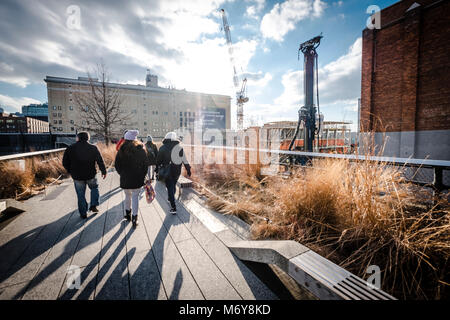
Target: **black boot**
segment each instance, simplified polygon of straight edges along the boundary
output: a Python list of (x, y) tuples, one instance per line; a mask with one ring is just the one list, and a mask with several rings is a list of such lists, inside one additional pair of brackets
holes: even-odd
[(127, 219), (126, 220), (130, 221), (131, 219), (131, 210), (125, 210), (125, 216), (123, 216)]
[(137, 215), (133, 215), (132, 218), (133, 229), (134, 228), (136, 228), (138, 224), (138, 223), (137, 221), (138, 217)]

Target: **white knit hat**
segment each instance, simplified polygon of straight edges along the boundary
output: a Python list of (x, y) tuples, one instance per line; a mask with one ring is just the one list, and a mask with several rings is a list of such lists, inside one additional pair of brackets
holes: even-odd
[(125, 140), (135, 140), (139, 134), (139, 131), (137, 130), (131, 130), (127, 131), (124, 137)]
[(166, 140), (176, 141), (177, 140), (177, 136), (175, 132), (168, 132), (165, 137), (165, 141)]

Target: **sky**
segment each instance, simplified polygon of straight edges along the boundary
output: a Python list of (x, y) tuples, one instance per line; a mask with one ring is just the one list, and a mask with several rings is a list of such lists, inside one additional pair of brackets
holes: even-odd
[(320, 110), (328, 121), (351, 120), (355, 130), (357, 119), (357, 105), (361, 90), (361, 60), (362, 32), (370, 15), (367, 11), (368, 6), (377, 5), (382, 9), (397, 2), (396, 0), (292, 0), (280, 1), (258, 0), (73, 0), (1, 0), (0, 5), (0, 106), (8, 112), (20, 111), (23, 104), (48, 102), (46, 85), (43, 80), (47, 75), (74, 78), (84, 76), (102, 61), (107, 67), (112, 82), (145, 84), (146, 69), (157, 75), (161, 86), (207, 93), (225, 94), (231, 97), (232, 122), (235, 127), (235, 93), (232, 68), (221, 17), (220, 9), (224, 8), (231, 28), (234, 60), (240, 77), (246, 76), (248, 80), (247, 91), (249, 102), (244, 105), (244, 125), (260, 125), (271, 121), (288, 120), (297, 121), (298, 110), (303, 104), (303, 57), (298, 58), (299, 44), (322, 33), (323, 38), (318, 50)]

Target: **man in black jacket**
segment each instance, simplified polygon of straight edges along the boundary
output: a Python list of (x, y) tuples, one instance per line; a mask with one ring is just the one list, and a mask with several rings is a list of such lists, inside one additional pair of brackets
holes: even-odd
[(157, 159), (157, 167), (163, 166), (167, 166), (170, 168), (168, 177), (165, 180), (166, 187), (168, 192), (168, 199), (170, 203), (171, 207), (170, 213), (176, 214), (175, 194), (176, 190), (176, 184), (178, 180), (181, 173), (181, 168), (182, 164), (184, 165), (189, 177), (191, 176), (191, 168), (184, 154), (184, 150), (180, 145), (175, 132), (170, 132), (166, 134), (166, 135), (162, 145), (158, 152)]
[(97, 171), (95, 165), (97, 163), (102, 173), (103, 180), (105, 179), (107, 174), (103, 159), (97, 147), (88, 142), (90, 137), (88, 132), (79, 132), (77, 135), (77, 142), (66, 149), (63, 158), (63, 165), (66, 170), (73, 178), (78, 201), (78, 207), (81, 218), (87, 218), (88, 205), (85, 197), (86, 185), (91, 189), (91, 201), (89, 210), (98, 214), (99, 196), (98, 184), (97, 182), (96, 175)]

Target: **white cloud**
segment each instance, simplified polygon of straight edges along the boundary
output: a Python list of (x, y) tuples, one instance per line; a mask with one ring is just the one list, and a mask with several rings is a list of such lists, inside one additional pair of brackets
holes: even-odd
[(246, 73), (242, 76), (245, 76), (248, 80), (248, 86), (264, 88), (272, 79), (272, 75), (268, 72), (264, 73), (260, 71), (256, 73)]
[(256, 14), (256, 7), (252, 5), (252, 6), (247, 7), (246, 12), (246, 16), (247, 16), (254, 19), (258, 19), (258, 16)]
[(27, 78), (18, 76), (14, 74), (14, 67), (4, 62), (0, 62), (0, 81), (7, 82), (18, 86), (24, 88), (29, 84), (29, 82)]
[[(193, 42), (185, 44), (184, 51), (185, 55), (185, 59), (179, 63), (166, 66), (166, 77), (173, 80), (173, 84), (178, 88), (185, 88), (188, 90), (224, 94), (234, 97), (235, 91), (232, 80), (233, 72), (225, 39), (222, 37), (211, 39), (202, 39), (202, 43)], [(236, 43), (233, 47), (234, 49), (235, 64), (238, 69), (237, 72), (240, 74), (247, 69), (250, 60), (253, 56), (256, 50), (258, 44), (256, 40), (244, 40)]]
[(326, 3), (320, 0), (314, 0), (313, 7), (313, 16), (318, 17), (320, 17), (325, 9), (326, 7)]
[(10, 112), (21, 112), (21, 108), (23, 105), (27, 105), (33, 103), (41, 103), (41, 102), (37, 100), (32, 98), (24, 97), (16, 98), (0, 94), (0, 107), (4, 107), (5, 111)]
[[(151, 0), (124, 4), (119, 2), (79, 0), (78, 4), (81, 9), (81, 30), (70, 30), (66, 26), (65, 5), (62, 1), (50, 0), (45, 3), (37, 1), (30, 3), (20, 0), (13, 5), (7, 4), (10, 0), (0, 3), (0, 9), (7, 17), (2, 23), (6, 28), (0, 29), (0, 55), (5, 62), (0, 65), (0, 80), (23, 87), (31, 83), (41, 83), (46, 74), (70, 77), (82, 75), (102, 58), (117, 81), (134, 82), (139, 76), (142, 84), (145, 76), (145, 69), (149, 67), (160, 76), (161, 83), (167, 82), (166, 66), (181, 64), (190, 60), (186, 56), (185, 47), (191, 43), (200, 43), (203, 35), (223, 36), (220, 32), (220, 15), (218, 11), (222, 1), (200, 0), (187, 1), (181, 0), (164, 1), (160, 0)], [(16, 20), (25, 22), (17, 26)], [(177, 83), (176, 78), (169, 81)]]
[(317, 17), (321, 16), (326, 6), (326, 4), (321, 0), (288, 0), (282, 3), (276, 3), (270, 12), (265, 15), (262, 19), (260, 27), (261, 32), (264, 37), (272, 39), (279, 42), (283, 41), (284, 37), (289, 31), (293, 30), (298, 22), (311, 17)]
[(247, 7), (246, 10), (245, 16), (246, 16), (252, 19), (259, 20), (260, 18), (259, 13), (264, 9), (265, 5), (265, 0), (246, 0), (246, 2), (250, 2), (253, 3), (253, 4)]

